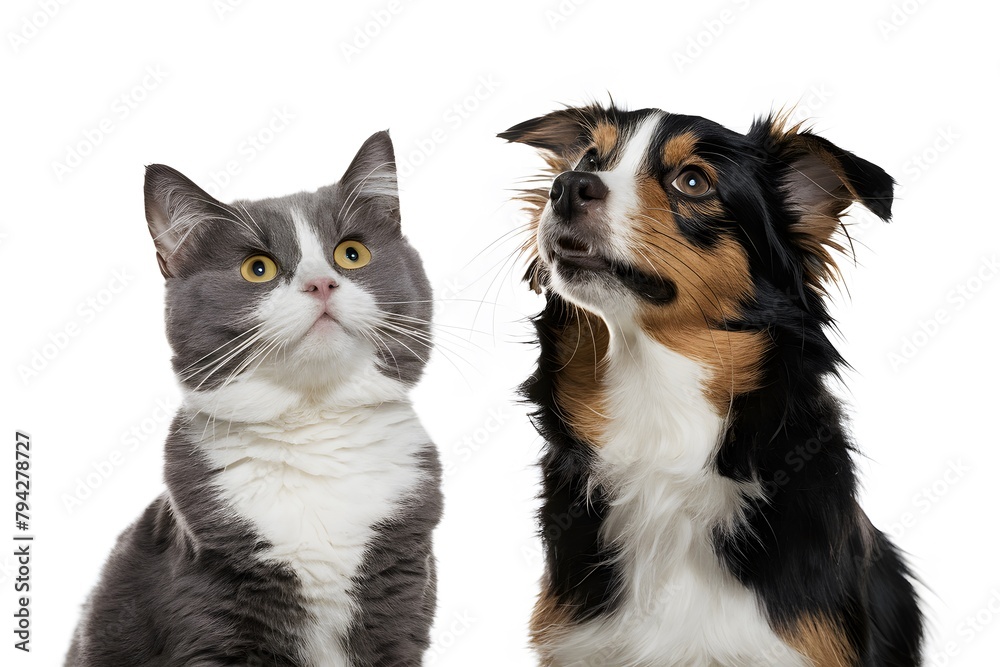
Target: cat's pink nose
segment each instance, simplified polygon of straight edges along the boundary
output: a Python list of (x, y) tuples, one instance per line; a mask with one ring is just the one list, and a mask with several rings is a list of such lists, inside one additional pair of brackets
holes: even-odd
[(307, 281), (303, 287), (303, 291), (312, 295), (323, 302), (327, 300), (334, 289), (338, 287), (338, 283), (333, 278), (327, 277), (323, 277)]

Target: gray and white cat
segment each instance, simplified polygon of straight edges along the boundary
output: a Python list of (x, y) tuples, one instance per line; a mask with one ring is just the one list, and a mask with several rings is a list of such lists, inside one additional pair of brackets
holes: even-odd
[(431, 291), (419, 257), (401, 233), (394, 153), (388, 134), (381, 131), (366, 141), (338, 184), (280, 198), (222, 204), (169, 166), (153, 165), (145, 173), (146, 214), (166, 283), (166, 325), (184, 400), (166, 440), (165, 491), (119, 539), (88, 602), (65, 663), (74, 666), (420, 666), (435, 608), (435, 570), (431, 542), (442, 508), (439, 457), (408, 401), (408, 392), (421, 375), (430, 350)]

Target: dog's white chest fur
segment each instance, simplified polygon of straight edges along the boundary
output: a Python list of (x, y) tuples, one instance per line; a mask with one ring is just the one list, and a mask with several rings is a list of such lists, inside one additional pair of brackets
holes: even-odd
[[(243, 518), (252, 522), (273, 547), (264, 557), (289, 564), (300, 578), (305, 604), (314, 622), (305, 634), (305, 663), (312, 667), (347, 667), (350, 663), (343, 649), (344, 632), (349, 628), (354, 612), (349, 590), (373, 535), (373, 525), (390, 516), (420, 480), (417, 453), (429, 440), (408, 403), (387, 403), (328, 414), (313, 423), (242, 426), (243, 430), (216, 438), (204, 448), (211, 463), (223, 469), (215, 481), (224, 499)], [(225, 435), (226, 427), (222, 424), (215, 431)]]
[(702, 393), (703, 369), (695, 362), (637, 333), (613, 338), (607, 375), (609, 425), (599, 452), (601, 477), (611, 493), (611, 506), (603, 528), (603, 539), (620, 547), (620, 562), (625, 578), (622, 604), (614, 614), (589, 621), (559, 636), (551, 646), (557, 667), (586, 666), (645, 667), (723, 665), (730, 667), (806, 666), (809, 662), (782, 642), (770, 628), (754, 596), (724, 569), (714, 553), (711, 540), (712, 527), (739, 519), (738, 485), (716, 473), (710, 465), (725, 423)]

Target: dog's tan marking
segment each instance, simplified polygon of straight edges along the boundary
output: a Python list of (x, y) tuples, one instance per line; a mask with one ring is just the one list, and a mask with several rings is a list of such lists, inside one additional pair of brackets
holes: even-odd
[(711, 370), (711, 374), (704, 384), (703, 392), (721, 417), (728, 414), (734, 396), (751, 392), (761, 386), (761, 367), (768, 345), (767, 335), (762, 332), (732, 332), (704, 327), (700, 329), (672, 329), (661, 325), (656, 315), (652, 314), (643, 318), (643, 328), (650, 337), (674, 351), (699, 362)]
[(636, 266), (642, 270), (671, 280), (677, 287), (677, 299), (666, 305), (642, 305), (639, 322), (650, 337), (673, 350), (706, 364), (713, 371), (705, 386), (706, 395), (720, 413), (727, 414), (733, 395), (751, 391), (759, 386), (759, 371), (768, 343), (766, 334), (757, 332), (731, 332), (722, 330), (724, 324), (738, 317), (740, 302), (749, 295), (752, 285), (747, 255), (737, 241), (723, 235), (711, 249), (696, 247), (684, 238), (671, 211), (671, 204), (659, 183), (647, 178), (638, 187), (641, 214), (631, 217), (629, 234), (635, 244)]
[(554, 660), (548, 649), (553, 639), (571, 623), (571, 617), (567, 608), (560, 604), (556, 596), (552, 594), (547, 583), (543, 582), (542, 591), (539, 596), (534, 607), (529, 626), (531, 643), (539, 655), (540, 667), (551, 667), (555, 665)]
[(697, 138), (692, 132), (685, 132), (680, 134), (672, 136), (664, 143), (662, 151), (662, 158), (665, 165), (669, 168), (678, 167), (687, 161), (694, 153), (697, 142)]
[(814, 667), (855, 667), (857, 663), (857, 656), (842, 628), (823, 615), (804, 615), (798, 619), (792, 627), (779, 633), (787, 644), (811, 660)]
[(617, 127), (610, 123), (603, 121), (599, 121), (592, 131), (592, 137), (593, 143), (599, 155), (604, 156), (610, 155), (613, 151), (618, 140), (618, 132)]
[(608, 329), (601, 318), (580, 308), (566, 306), (573, 309), (571, 319), (557, 336), (557, 356), (559, 367), (554, 380), (556, 399), (564, 420), (578, 438), (594, 446), (602, 445), (607, 420), (605, 408), (604, 381), (606, 359), (609, 341)]

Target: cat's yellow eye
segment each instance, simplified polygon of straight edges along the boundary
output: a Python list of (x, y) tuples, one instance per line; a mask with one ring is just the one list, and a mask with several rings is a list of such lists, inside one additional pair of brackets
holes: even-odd
[(246, 281), (254, 283), (262, 283), (271, 281), (277, 276), (278, 268), (277, 264), (271, 258), (264, 255), (254, 255), (244, 260), (241, 266), (241, 275)]
[(340, 243), (336, 248), (334, 252), (334, 260), (337, 265), (345, 269), (357, 269), (365, 266), (371, 261), (372, 257), (371, 253), (365, 245), (357, 241), (348, 240)]

